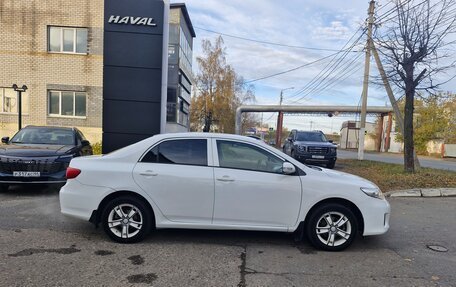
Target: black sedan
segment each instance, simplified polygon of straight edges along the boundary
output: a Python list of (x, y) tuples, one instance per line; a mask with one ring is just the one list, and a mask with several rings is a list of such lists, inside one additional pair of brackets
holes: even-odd
[(0, 188), (2, 191), (7, 190), (9, 186), (13, 184), (34, 183), (64, 183), (66, 170), (72, 158), (79, 156), (92, 155), (92, 148), (89, 142), (85, 138), (81, 131), (76, 128), (53, 127), (27, 126), (15, 134), (11, 139), (7, 137), (2, 138), (2, 145), (0, 145)]

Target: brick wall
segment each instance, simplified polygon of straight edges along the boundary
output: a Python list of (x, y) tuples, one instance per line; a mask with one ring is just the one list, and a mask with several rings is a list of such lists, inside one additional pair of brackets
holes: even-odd
[[(88, 132), (87, 137), (93, 142), (99, 140), (101, 134), (102, 114), (103, 28), (103, 0), (0, 0), (0, 86), (9, 87), (15, 83), (21, 86), (25, 83), (28, 87), (28, 115), (23, 115), (23, 124), (46, 125), (77, 126)], [(48, 117), (48, 89), (55, 89), (59, 87), (66, 88), (70, 87), (87, 93), (87, 117), (83, 119), (62, 118)], [(48, 25), (57, 26), (84, 27), (89, 29), (88, 42), (88, 55), (78, 55), (51, 53), (47, 53), (48, 37)], [(0, 113), (0, 121), (1, 135), (12, 135), (17, 129), (17, 115), (6, 114)]]

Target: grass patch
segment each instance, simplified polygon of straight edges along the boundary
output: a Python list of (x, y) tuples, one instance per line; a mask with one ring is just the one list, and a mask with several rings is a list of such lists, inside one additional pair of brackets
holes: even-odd
[(382, 191), (386, 192), (394, 190), (421, 188), (456, 188), (456, 172), (427, 168), (423, 168), (414, 174), (405, 173), (402, 165), (370, 161), (363, 161), (343, 159), (338, 159), (336, 165), (335, 169), (360, 176), (373, 182), (379, 186)]

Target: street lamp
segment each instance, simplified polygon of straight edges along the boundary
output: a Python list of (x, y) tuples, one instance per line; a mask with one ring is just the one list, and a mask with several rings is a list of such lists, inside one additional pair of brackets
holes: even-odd
[[(283, 112), (279, 111), (278, 115), (276, 133), (276, 147), (279, 148), (280, 148), (281, 144), (281, 137), (283, 121)], [(280, 93), (280, 105), (282, 105), (283, 99), (283, 93), (284, 91), (294, 89), (294, 87), (290, 87), (288, 88), (282, 89)]]
[(18, 93), (18, 130), (21, 130), (22, 126), (22, 92), (24, 92), (28, 89), (26, 85), (23, 85), (20, 89), (17, 84), (13, 84), (12, 88)]

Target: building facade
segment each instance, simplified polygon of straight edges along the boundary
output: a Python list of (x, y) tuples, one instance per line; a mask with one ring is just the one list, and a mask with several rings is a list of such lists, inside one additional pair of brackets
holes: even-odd
[[(22, 126), (31, 125), (74, 126), (80, 128), (91, 142), (101, 142), (102, 130), (103, 72), (103, 20), (104, 0), (0, 0), (0, 37), (5, 40), (0, 42), (0, 136), (11, 136), (18, 130), (17, 95), (11, 87), (14, 83), (19, 86), (27, 85), (28, 89), (23, 95), (22, 108)], [(194, 32), (184, 4), (173, 4), (170, 13), (170, 35), (175, 41), (169, 43), (171, 52), (173, 47), (179, 54), (174, 69), (168, 73), (170, 79), (169, 86), (176, 93), (168, 97), (168, 103), (175, 103), (174, 109), (168, 109), (169, 132), (188, 130), (188, 105), (190, 101), (189, 95), (191, 91), (191, 54)], [(179, 25), (178, 35), (171, 35), (172, 25)], [(173, 56), (169, 53), (170, 61)]]
[[(360, 121), (344, 121), (342, 125), (340, 132), (340, 149), (354, 149), (358, 148), (359, 144), (359, 137)], [(366, 136), (364, 140), (364, 150), (375, 150), (375, 143), (376, 139), (371, 136), (376, 134), (376, 124), (372, 123), (366, 122), (366, 126), (365, 128), (366, 132)]]
[(189, 112), (191, 89), (193, 81), (192, 71), (193, 43), (193, 39), (196, 35), (190, 20), (188, 12), (184, 4), (170, 4), (169, 31), (168, 62), (168, 82), (167, 115), (167, 131), (172, 132), (180, 132), (189, 131)]

